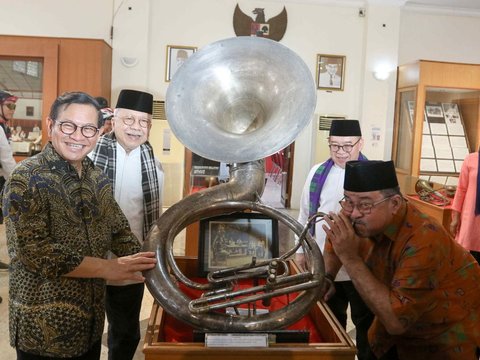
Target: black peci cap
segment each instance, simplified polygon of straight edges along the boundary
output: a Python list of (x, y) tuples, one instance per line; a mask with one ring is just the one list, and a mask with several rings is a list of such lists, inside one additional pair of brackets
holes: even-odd
[(398, 187), (398, 183), (396, 175), (395, 168), (393, 161), (384, 161), (375, 160), (371, 161), (348, 161), (346, 164), (345, 171), (344, 190), (355, 192), (367, 192), (394, 188)]
[(154, 113), (153, 112), (153, 95), (145, 92), (134, 90), (129, 90), (127, 89), (120, 92), (117, 103), (116, 108), (120, 108), (133, 110), (150, 114)]
[(337, 119), (339, 120), (332, 120), (330, 129), (329, 136), (362, 136), (361, 131), (360, 125), (358, 120), (343, 120)]

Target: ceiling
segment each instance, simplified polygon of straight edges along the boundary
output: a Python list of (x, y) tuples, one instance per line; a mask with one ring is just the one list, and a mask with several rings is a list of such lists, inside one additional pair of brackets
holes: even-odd
[[(338, 0), (334, 1), (330, 0), (304, 0), (304, 2), (311, 2), (320, 4), (325, 3), (335, 4), (342, 3), (354, 6), (363, 6), (367, 3), (386, 3), (402, 5), (407, 9), (416, 9), (424, 11), (457, 14), (474, 14), (480, 16), (480, 0)], [(39, 69), (39, 76), (32, 76), (24, 72), (12, 71), (13, 64), (12, 60), (0, 60), (0, 89), (6, 89), (18, 96), (24, 98), (41, 98), (42, 78), (42, 68)], [(303, 2), (298, 0), (277, 0), (284, 3), (289, 1), (296, 2)]]

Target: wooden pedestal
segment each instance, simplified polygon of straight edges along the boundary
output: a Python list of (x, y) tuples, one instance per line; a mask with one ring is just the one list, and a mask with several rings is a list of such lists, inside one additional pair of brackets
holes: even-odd
[[(179, 360), (183, 359), (196, 360), (211, 360), (215, 359), (242, 360), (249, 358), (253, 359), (272, 360), (288, 359), (303, 360), (314, 360), (355, 359), (356, 348), (348, 335), (333, 316), (329, 308), (322, 302), (317, 302), (311, 310), (309, 315), (313, 319), (319, 333), (324, 341), (320, 343), (299, 344), (295, 343), (285, 344), (274, 344), (267, 348), (206, 348), (203, 343), (177, 343), (161, 341), (164, 337), (163, 326), (166, 314), (162, 307), (154, 303), (148, 325), (143, 350), (146, 360)], [(177, 258), (177, 264), (185, 275), (195, 274), (197, 267), (195, 258)]]

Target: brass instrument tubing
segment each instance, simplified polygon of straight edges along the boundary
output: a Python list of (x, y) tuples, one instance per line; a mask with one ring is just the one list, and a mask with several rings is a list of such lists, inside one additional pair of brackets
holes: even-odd
[[(235, 306), (247, 303), (253, 303), (257, 301), (287, 294), (294, 292), (298, 292), (320, 286), (321, 282), (319, 281), (309, 281), (311, 282), (293, 285), (279, 289), (277, 289), (273, 292), (269, 293), (262, 293), (235, 300), (229, 299), (225, 294), (221, 300), (225, 300), (225, 302), (211, 304), (212, 299), (200, 298), (189, 302), (189, 310), (193, 313), (204, 313), (213, 310), (223, 309), (227, 307)], [(206, 304), (208, 305), (199, 306), (199, 304)], [(252, 290), (253, 288), (247, 290)]]

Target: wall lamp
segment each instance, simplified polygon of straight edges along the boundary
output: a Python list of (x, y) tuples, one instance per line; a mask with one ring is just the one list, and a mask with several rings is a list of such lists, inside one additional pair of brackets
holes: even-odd
[(374, 78), (380, 81), (383, 81), (388, 79), (390, 75), (390, 72), (386, 70), (376, 70), (378, 71), (374, 71), (373, 74)]
[(132, 57), (121, 57), (120, 60), (123, 66), (124, 65), (126, 67), (133, 67), (137, 65), (139, 61), (138, 62), (138, 58)]

